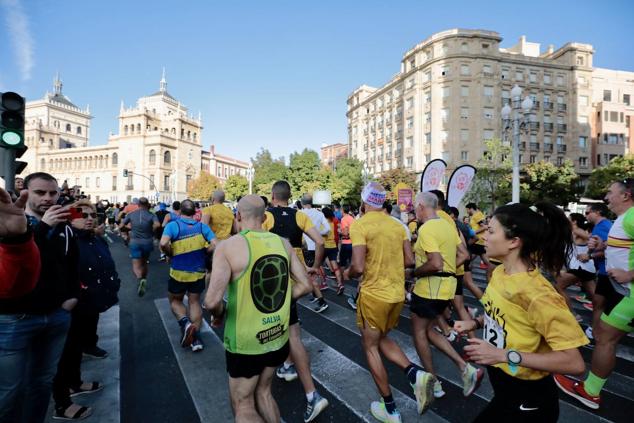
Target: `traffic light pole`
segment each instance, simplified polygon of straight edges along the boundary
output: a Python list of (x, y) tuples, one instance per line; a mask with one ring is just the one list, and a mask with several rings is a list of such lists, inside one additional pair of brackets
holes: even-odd
[(12, 149), (0, 148), (0, 176), (2, 176), (5, 182), (5, 190), (14, 193), (15, 187), (15, 166), (16, 150)]

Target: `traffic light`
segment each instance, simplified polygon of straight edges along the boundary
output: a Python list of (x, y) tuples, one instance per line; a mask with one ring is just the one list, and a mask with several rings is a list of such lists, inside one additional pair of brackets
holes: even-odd
[(127, 169), (123, 169), (123, 177), (128, 177), (128, 171)]
[(15, 92), (5, 92), (0, 94), (0, 147), (10, 149), (15, 149), (19, 150), (24, 148), (24, 135), (25, 113), (25, 99)]

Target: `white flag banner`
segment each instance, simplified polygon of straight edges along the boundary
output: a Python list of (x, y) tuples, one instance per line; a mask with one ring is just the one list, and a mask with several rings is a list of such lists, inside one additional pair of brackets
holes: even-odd
[(447, 165), (445, 161), (441, 159), (434, 159), (427, 164), (425, 168), (421, 177), (421, 191), (426, 192), (431, 190), (438, 189), (443, 179)]
[(471, 187), (476, 173), (476, 168), (470, 165), (462, 165), (454, 170), (449, 180), (447, 192), (447, 204), (451, 207), (457, 207)]

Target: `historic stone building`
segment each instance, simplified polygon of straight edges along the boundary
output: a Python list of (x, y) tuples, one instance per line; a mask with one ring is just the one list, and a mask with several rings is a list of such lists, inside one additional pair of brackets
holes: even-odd
[[(612, 85), (615, 72), (593, 68), (593, 48), (590, 44), (568, 43), (556, 50), (552, 45), (542, 52), (539, 44), (528, 42), (524, 36), (511, 48), (500, 48), (501, 36), (495, 31), (454, 29), (434, 34), (403, 54), (400, 71), (386, 84), (379, 88), (362, 85), (348, 96), (348, 143), (350, 155), (366, 162), (371, 173), (378, 174), (386, 170), (401, 167), (420, 173), (429, 161), (436, 158), (443, 158), (451, 168), (467, 163), (474, 164), (485, 152), (484, 140), (498, 138), (509, 143), (509, 137), (502, 132), (501, 107), (510, 101), (510, 90), (516, 83), (535, 101), (527, 134), (523, 134), (520, 149), (522, 165), (545, 159), (559, 165), (566, 159), (572, 160), (578, 173), (588, 175), (598, 159), (626, 153), (629, 147), (628, 115), (633, 109), (621, 103), (634, 95), (634, 81), (621, 72), (617, 92), (610, 101), (620, 103), (608, 107), (618, 113), (618, 129), (609, 120), (610, 131), (595, 130), (597, 110), (603, 107), (597, 102), (594, 86), (599, 84), (598, 76)], [(606, 148), (603, 144), (606, 133), (611, 134), (605, 139), (614, 143)]]

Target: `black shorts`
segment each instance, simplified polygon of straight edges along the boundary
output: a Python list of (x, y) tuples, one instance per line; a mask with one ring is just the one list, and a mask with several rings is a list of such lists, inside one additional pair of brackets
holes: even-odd
[(411, 297), (410, 306), (410, 310), (417, 315), (422, 318), (433, 319), (442, 314), (449, 304), (450, 300), (442, 300), (428, 299), (420, 297), (413, 293), (412, 293)]
[(559, 397), (557, 388), (553, 379), (550, 375), (538, 380), (523, 380), (510, 376), (496, 367), (488, 366), (487, 368), (490, 382), (494, 391), (494, 396), (489, 404), (474, 421), (480, 423), (489, 423), (497, 421), (501, 422), (528, 423), (538, 422), (553, 423), (557, 422), (559, 415)]
[(591, 272), (579, 268), (577, 269), (568, 269), (567, 272), (573, 275), (582, 282), (587, 282), (591, 281), (595, 279), (595, 273)]
[(283, 364), (288, 357), (290, 352), (289, 341), (281, 349), (271, 352), (259, 355), (251, 355), (232, 353), (226, 350), (226, 365), (228, 374), (232, 378), (250, 378), (261, 374), (265, 368), (270, 367), (275, 368)]
[[(325, 249), (325, 256), (331, 261), (336, 263), (337, 262), (338, 250), (337, 248), (329, 248)], [(313, 261), (314, 263), (314, 259), (313, 257)]]
[(339, 265), (342, 267), (347, 267), (350, 263), (352, 255), (352, 244), (343, 244), (342, 242), (341, 246), (340, 255), (340, 260)]
[(459, 295), (462, 296), (463, 294), (463, 285), (464, 275), (456, 275), (457, 282), (456, 285), (455, 295)]
[(290, 314), (289, 323), (289, 327), (294, 324), (300, 323), (299, 322), (299, 321), (297, 309), (297, 305), (295, 300), (291, 300)]
[(111, 217), (107, 218), (107, 220), (108, 224), (113, 225), (115, 224), (115, 219), (114, 217)]
[(304, 261), (307, 267), (311, 267), (314, 265), (315, 259), (315, 251), (313, 250), (303, 250)]
[(484, 246), (479, 244), (473, 244), (469, 246), (469, 250), (472, 255), (481, 256), (486, 254), (486, 251)]
[(616, 293), (610, 281), (608, 276), (601, 274), (597, 274), (597, 282), (596, 284), (595, 293), (602, 296), (606, 298), (614, 297)]
[(179, 295), (187, 293), (198, 294), (202, 293), (205, 289), (205, 279), (203, 278), (195, 282), (180, 282), (170, 277), (168, 283), (168, 292), (175, 295)]
[(213, 250), (212, 252), (207, 254), (205, 258), (205, 267), (207, 271), (211, 271), (212, 270), (213, 254)]

